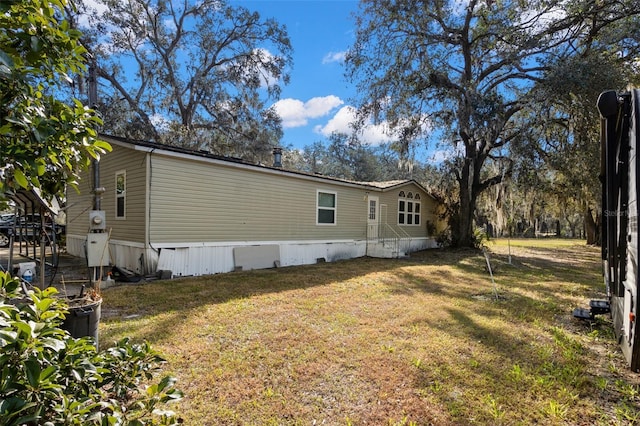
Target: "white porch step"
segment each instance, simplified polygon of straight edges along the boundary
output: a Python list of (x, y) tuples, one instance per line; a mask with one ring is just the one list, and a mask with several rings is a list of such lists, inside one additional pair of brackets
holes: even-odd
[(369, 242), (367, 248), (367, 256), (371, 257), (382, 258), (403, 258), (408, 256), (404, 251), (400, 250), (396, 250), (382, 243), (376, 242)]

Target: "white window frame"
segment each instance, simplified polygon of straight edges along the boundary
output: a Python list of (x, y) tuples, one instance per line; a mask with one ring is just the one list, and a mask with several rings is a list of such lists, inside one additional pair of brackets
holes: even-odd
[[(127, 183), (126, 170), (120, 170), (115, 173), (115, 182), (114, 186), (115, 190), (114, 192), (115, 198), (115, 210), (114, 215), (116, 220), (126, 220), (127, 200), (126, 202)], [(124, 188), (122, 192), (123, 193), (119, 193), (118, 180), (119, 176), (124, 176)], [(122, 199), (123, 205), (123, 214), (119, 215), (118, 205), (120, 199)]]
[[(323, 190), (318, 189), (316, 192), (316, 210), (315, 208), (316, 224), (318, 226), (336, 226), (337, 224), (337, 191)], [(319, 206), (320, 196), (321, 192), (323, 194), (328, 194), (333, 195), (334, 199), (334, 205), (335, 206), (331, 207)], [(328, 210), (333, 211), (333, 223), (324, 223), (319, 221), (319, 216), (320, 210)]]
[[(422, 211), (421, 202), (414, 199), (410, 199), (402, 197), (399, 197), (398, 202), (398, 211), (397, 220), (398, 226), (422, 226)], [(404, 215), (404, 223), (400, 223), (400, 215)], [(404, 209), (401, 209), (401, 203), (404, 202)], [(418, 212), (416, 212), (416, 207), (418, 208)], [(416, 223), (416, 218), (418, 219), (418, 223)], [(407, 223), (410, 221), (412, 223)], [(411, 208), (408, 206), (411, 205)]]

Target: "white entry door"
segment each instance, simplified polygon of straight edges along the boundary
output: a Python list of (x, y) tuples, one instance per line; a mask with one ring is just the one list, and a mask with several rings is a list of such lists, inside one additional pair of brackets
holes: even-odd
[(367, 239), (377, 239), (379, 230), (379, 201), (378, 197), (368, 196), (367, 227)]

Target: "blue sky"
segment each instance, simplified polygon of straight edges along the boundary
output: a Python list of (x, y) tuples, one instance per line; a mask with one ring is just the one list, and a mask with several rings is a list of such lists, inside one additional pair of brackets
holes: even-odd
[[(358, 2), (354, 0), (232, 0), (231, 3), (243, 6), (250, 10), (255, 10), (264, 18), (273, 18), (286, 26), (294, 51), (294, 62), (290, 84), (283, 88), (280, 101), (275, 103), (275, 107), (283, 120), (284, 134), (282, 145), (301, 148), (314, 142), (326, 140), (333, 131), (350, 133), (349, 123), (354, 115), (351, 104), (356, 93), (354, 87), (345, 80), (343, 63), (344, 55), (354, 42), (354, 19), (352, 15), (358, 10)], [(367, 128), (362, 137), (365, 142), (375, 144), (388, 141), (383, 132), (383, 126), (372, 126)]]
[[(280, 98), (272, 104), (282, 119), (284, 135), (280, 145), (300, 149), (317, 141), (326, 141), (333, 132), (350, 134), (355, 111), (352, 106), (356, 92), (355, 85), (347, 83), (345, 76), (344, 56), (355, 40), (355, 19), (353, 15), (358, 11), (359, 4), (358, 0), (227, 0), (230, 4), (258, 12), (263, 19), (273, 18), (281, 24), (285, 25), (293, 48), (293, 67), (290, 71), (290, 83), (284, 86)], [(391, 141), (385, 131), (386, 127), (384, 123), (374, 125), (370, 122), (359, 136), (364, 143), (375, 145)], [(106, 7), (93, 0), (83, 0), (102, 12)]]

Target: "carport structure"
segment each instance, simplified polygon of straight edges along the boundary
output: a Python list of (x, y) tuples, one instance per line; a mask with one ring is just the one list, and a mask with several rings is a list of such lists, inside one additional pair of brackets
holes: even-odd
[[(62, 211), (56, 198), (47, 200), (38, 189), (34, 188), (29, 190), (21, 190), (4, 193), (4, 197), (12, 201), (15, 206), (15, 215), (9, 238), (9, 253), (6, 267), (7, 271), (14, 271), (15, 252), (16, 247), (20, 256), (36, 263), (37, 267), (36, 274), (39, 279), (38, 283), (40, 288), (46, 288), (47, 275), (51, 281), (58, 263), (59, 246), (58, 229), (55, 219)], [(47, 266), (52, 272), (47, 274)]]

